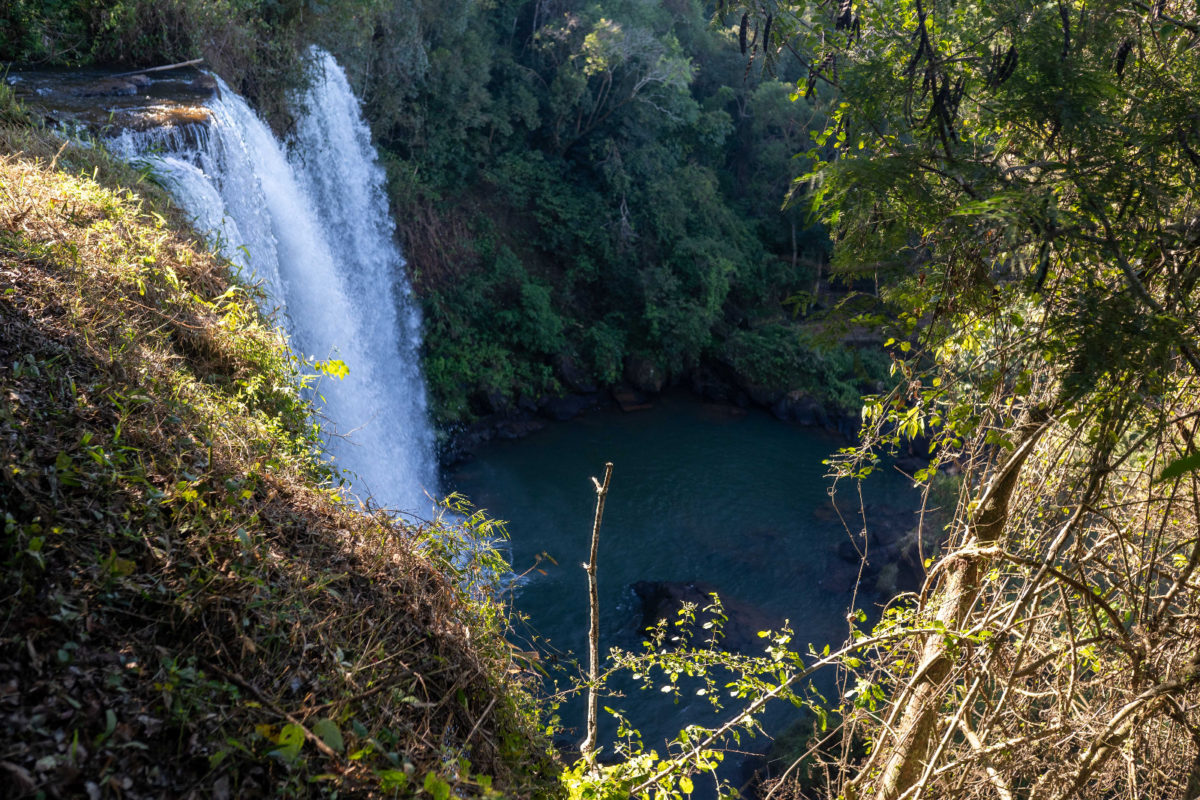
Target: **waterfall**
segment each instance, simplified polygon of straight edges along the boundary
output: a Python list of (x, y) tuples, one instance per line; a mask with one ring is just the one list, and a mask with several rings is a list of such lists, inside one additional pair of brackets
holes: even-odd
[(348, 473), (354, 493), (387, 508), (427, 515), (432, 506), (425, 493), (437, 497), (436, 469), (423, 380), (418, 359), (422, 321), (410, 290), (384, 191), (384, 175), (373, 149), (368, 128), (342, 69), (330, 55), (314, 48), (316, 81), (297, 101), (296, 135), (285, 147), (247, 104), (218, 78), (219, 92), (208, 104), (212, 119), (196, 136), (183, 137), (171, 131), (124, 132), (113, 148), (151, 162), (175, 199), (247, 279), (262, 281), (278, 320), (287, 330), (293, 349), (311, 360), (342, 360), (350, 371), (344, 379), (324, 375), (313, 390), (328, 457)]

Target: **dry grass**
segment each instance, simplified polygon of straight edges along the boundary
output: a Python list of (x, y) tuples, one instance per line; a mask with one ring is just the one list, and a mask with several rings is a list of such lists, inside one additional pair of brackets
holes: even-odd
[(316, 445), (285, 344), (255, 311), (253, 290), (230, 283), (226, 266), (183, 230), (161, 193), (99, 151), (69, 147), (28, 129), (0, 128), (0, 499), (6, 519), (0, 551), (0, 719), (0, 796), (96, 797), (403, 796), (443, 780), (459, 795), (487, 795), (490, 785), (517, 796), (550, 793), (554, 769), (534, 731), (530, 698), (516, 682), (499, 609), (473, 598), (413, 546), (429, 532), (399, 527), (383, 514), (361, 515), (342, 505), (335, 481), (312, 456)]

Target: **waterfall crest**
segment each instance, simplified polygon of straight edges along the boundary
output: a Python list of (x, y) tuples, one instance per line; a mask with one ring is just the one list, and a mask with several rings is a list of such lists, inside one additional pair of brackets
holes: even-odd
[(218, 78), (219, 92), (208, 104), (213, 118), (199, 135), (183, 137), (169, 130), (122, 134), (114, 148), (152, 162), (175, 199), (246, 277), (263, 282), (276, 314), (297, 352), (317, 361), (341, 359), (350, 371), (343, 380), (324, 376), (313, 392), (328, 453), (335, 465), (349, 471), (354, 492), (387, 508), (427, 515), (437, 491), (433, 440), (419, 360), (421, 320), (410, 290), (384, 191), (384, 177), (360, 109), (342, 69), (330, 55), (314, 48), (316, 80), (297, 102), (299, 113), (294, 139), (285, 147), (247, 104)]

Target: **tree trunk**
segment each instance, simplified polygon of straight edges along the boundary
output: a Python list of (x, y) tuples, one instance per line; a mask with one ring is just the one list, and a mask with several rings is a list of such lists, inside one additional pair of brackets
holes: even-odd
[[(964, 628), (979, 589), (979, 576), (988, 570), (990, 558), (975, 551), (995, 544), (1001, 539), (1008, 517), (1008, 505), (1022, 467), (1046, 426), (1047, 413), (1037, 409), (1019, 426), (1020, 443), (989, 485), (983, 496), (980, 509), (970, 522), (962, 552), (948, 556), (936, 618), (951, 632)], [(920, 664), (907, 688), (896, 700), (907, 703), (890, 745), (884, 740), (879, 750), (887, 758), (874, 795), (876, 800), (895, 800), (919, 781), (925, 769), (930, 750), (936, 741), (939, 715), (945, 690), (943, 684), (954, 664), (943, 636), (929, 636), (926, 640)], [(865, 769), (852, 784), (867, 776)]]

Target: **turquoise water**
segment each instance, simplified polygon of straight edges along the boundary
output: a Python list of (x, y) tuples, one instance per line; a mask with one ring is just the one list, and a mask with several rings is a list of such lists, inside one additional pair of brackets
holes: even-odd
[[(635, 581), (702, 581), (714, 585), (724, 598), (753, 606), (770, 619), (791, 621), (799, 648), (844, 642), (851, 596), (844, 576), (847, 567), (834, 550), (848, 535), (831, 503), (824, 459), (846, 443), (840, 436), (780, 422), (764, 412), (703, 403), (686, 396), (666, 396), (645, 412), (606, 410), (549, 426), (521, 440), (494, 442), (448, 473), (445, 484), (508, 523), (514, 571), (528, 573), (515, 591), (514, 602), (543, 646), (554, 652), (560, 665), (574, 657), (586, 663), (587, 583), (581, 564), (587, 559), (595, 500), (591, 477), (602, 478), (606, 460), (615, 465), (601, 533), (598, 576), (601, 611), (601, 653), (613, 646), (639, 648), (641, 605), (630, 587)], [(674, 705), (657, 693), (636, 692), (603, 703), (624, 709), (652, 747), (688, 721), (711, 725), (719, 721), (697, 698)], [(883, 472), (863, 485), (868, 504), (914, 506), (915, 494), (900, 474)], [(842, 484), (836, 499), (852, 529), (857, 530), (858, 493), (853, 485)], [(571, 705), (562, 710), (563, 722), (581, 739), (582, 709)], [(875, 598), (860, 596), (859, 607), (872, 604)]]

